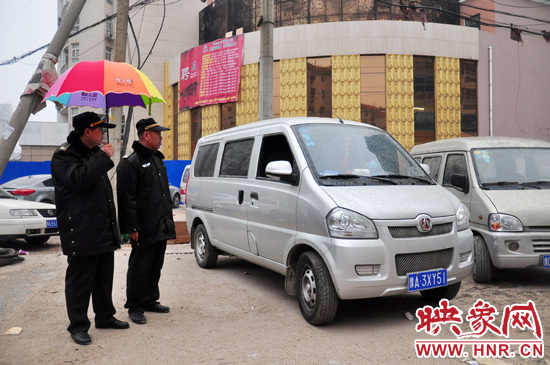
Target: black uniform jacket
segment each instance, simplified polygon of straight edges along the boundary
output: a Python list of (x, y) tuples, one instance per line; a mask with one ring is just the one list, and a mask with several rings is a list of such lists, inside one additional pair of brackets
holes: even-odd
[(139, 245), (148, 245), (161, 241), (176, 238), (175, 226), (173, 216), (167, 173), (163, 160), (165, 156), (159, 151), (153, 151), (147, 148), (137, 141), (132, 144), (133, 152), (123, 157), (117, 168), (117, 191), (120, 228), (122, 233), (128, 233), (139, 232)]
[(53, 155), (51, 163), (51, 171), (55, 188), (55, 194), (58, 222), (63, 253), (72, 256), (79, 256), (96, 255), (114, 251), (119, 248), (121, 240), (116, 220), (116, 213), (112, 189), (107, 173), (115, 165), (109, 156), (98, 147), (91, 149), (85, 146), (77, 135), (71, 133), (67, 138), (68, 142), (60, 146)]

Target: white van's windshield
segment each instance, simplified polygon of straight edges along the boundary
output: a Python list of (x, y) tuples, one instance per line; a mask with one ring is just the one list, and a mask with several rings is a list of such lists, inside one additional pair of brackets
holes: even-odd
[(386, 133), (380, 130), (352, 125), (340, 124), (310, 124), (293, 126), (294, 131), (301, 145), (313, 174), (321, 185), (396, 185), (433, 184), (431, 180), (424, 171), (400, 145)]
[(546, 148), (489, 148), (487, 149), (478, 149), (472, 150), (472, 157), (479, 184), (482, 189), (495, 190), (542, 189), (550, 189), (550, 149)]

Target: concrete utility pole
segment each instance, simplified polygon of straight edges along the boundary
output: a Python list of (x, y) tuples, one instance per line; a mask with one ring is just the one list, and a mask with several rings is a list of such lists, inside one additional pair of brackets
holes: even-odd
[(273, 35), (274, 23), (273, 0), (262, 0), (261, 9), (261, 17), (262, 21), (260, 25), (260, 67), (259, 90), (259, 120), (273, 119)]
[[(115, 45), (114, 62), (125, 62), (126, 58), (127, 37), (128, 29), (129, 7), (129, 0), (117, 0), (117, 13), (116, 32)], [(112, 117), (113, 115), (115, 126), (111, 142), (114, 149), (113, 161), (117, 167), (121, 157), (122, 137), (121, 127), (122, 128), (123, 107), (117, 107), (113, 109)], [(130, 128), (130, 126), (126, 124), (126, 128)]]
[[(31, 94), (22, 96), (20, 101), (16, 109), (11, 118), (7, 128), (3, 135), (0, 135), (0, 176), (2, 175), (6, 167), (10, 157), (34, 108), (41, 102), (43, 96), (36, 91)], [(87, 0), (72, 0), (65, 15), (45, 53), (40, 62), (36, 71), (37, 73), (45, 62), (50, 62), (57, 63), (57, 59), (63, 48), (86, 1)], [(29, 84), (34, 80), (29, 80)]]

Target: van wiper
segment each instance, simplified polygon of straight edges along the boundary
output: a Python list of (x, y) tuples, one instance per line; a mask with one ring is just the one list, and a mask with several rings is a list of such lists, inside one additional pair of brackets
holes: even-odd
[(537, 184), (534, 182), (521, 183), (517, 182), (500, 181), (498, 182), (485, 183), (481, 184), (481, 188), (484, 188), (492, 186), (502, 186), (513, 185), (525, 187), (530, 187), (536, 189), (542, 189), (539, 187), (532, 184)]
[(330, 174), (332, 175), (328, 175), (320, 176), (319, 179), (360, 179), (358, 178), (364, 179), (362, 178), (377, 180), (377, 181), (381, 181), (395, 185), (397, 184), (393, 181), (389, 180), (385, 178), (381, 178), (377, 176), (367, 176), (363, 175), (347, 174)]
[(412, 176), (395, 174), (388, 174), (386, 175), (376, 175), (376, 177), (387, 178), (392, 179), (396, 178), (401, 179), (412, 179), (423, 182), (429, 184), (432, 182), (424, 178)]

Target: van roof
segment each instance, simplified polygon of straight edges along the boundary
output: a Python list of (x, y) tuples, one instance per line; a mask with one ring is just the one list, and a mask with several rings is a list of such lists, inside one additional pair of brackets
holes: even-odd
[[(316, 117), (289, 117), (285, 118), (276, 118), (268, 120), (254, 122), (221, 131), (205, 136), (201, 138), (201, 143), (208, 142), (221, 139), (221, 138), (249, 130), (278, 125), (282, 125), (291, 126), (305, 124), (341, 124), (340, 120), (336, 119)], [(365, 127), (378, 129), (377, 127), (362, 123), (347, 120), (343, 120), (344, 125), (356, 125)]]
[(414, 146), (411, 151), (411, 155), (417, 155), (431, 153), (450, 151), (468, 151), (472, 149), (485, 148), (511, 147), (526, 148), (550, 148), (550, 142), (541, 140), (526, 138), (504, 137), (469, 137), (445, 139)]

